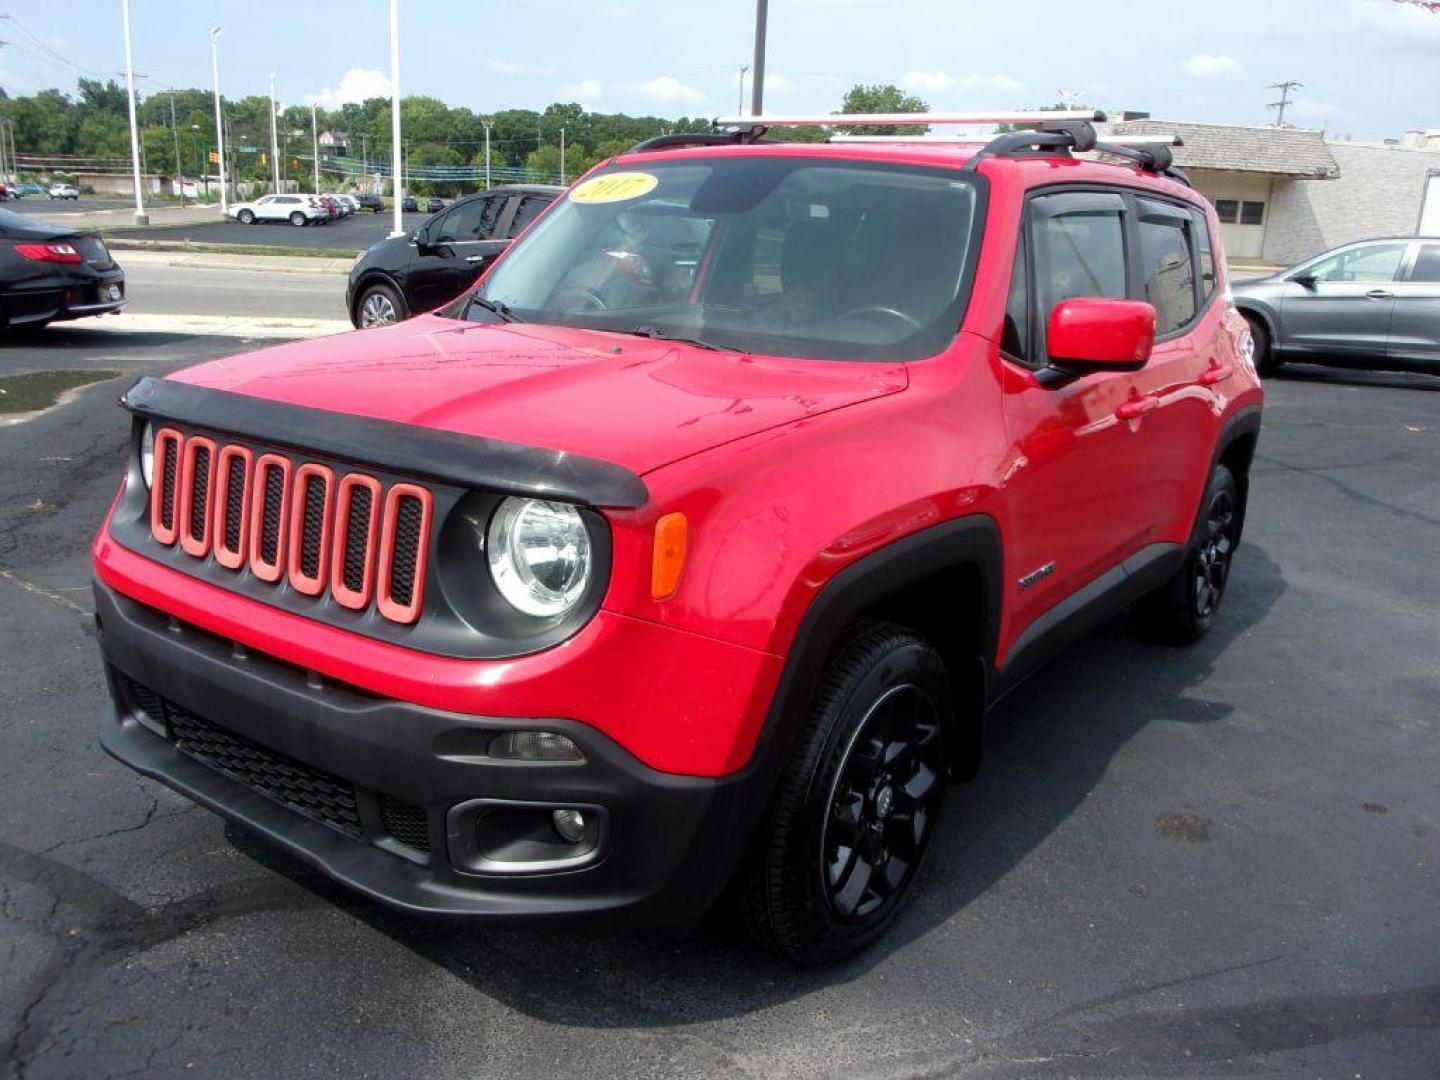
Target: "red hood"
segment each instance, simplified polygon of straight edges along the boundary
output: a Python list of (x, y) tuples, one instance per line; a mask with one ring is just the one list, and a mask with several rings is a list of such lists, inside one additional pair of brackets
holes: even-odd
[(738, 438), (906, 388), (905, 365), (796, 360), (712, 351), (676, 343), (534, 324), (465, 324), (423, 316), (398, 326), (294, 343), (198, 365), (170, 377), (179, 381), (289, 403), (559, 450), (610, 461), (641, 473)]

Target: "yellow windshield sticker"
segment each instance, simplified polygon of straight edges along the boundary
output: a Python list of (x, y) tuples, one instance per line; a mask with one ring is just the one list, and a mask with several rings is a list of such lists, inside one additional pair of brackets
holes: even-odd
[(640, 172), (616, 172), (595, 177), (579, 185), (570, 192), (569, 200), (581, 203), (609, 203), (637, 198), (653, 190), (658, 185), (658, 178), (652, 174)]

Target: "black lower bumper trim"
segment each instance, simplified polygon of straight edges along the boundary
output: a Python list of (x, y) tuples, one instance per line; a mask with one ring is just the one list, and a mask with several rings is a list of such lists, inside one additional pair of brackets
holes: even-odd
[[(596, 730), (570, 720), (521, 721), (442, 712), (323, 682), (283, 662), (245, 651), (122, 596), (96, 582), (97, 613), (114, 704), (101, 721), (100, 743), (113, 757), (253, 831), (341, 883), (391, 907), (418, 914), (481, 917), (511, 921), (594, 916), (610, 926), (685, 923), (702, 916), (723, 888), (747, 843), (756, 800), (750, 772), (716, 780), (653, 771)], [(445, 829), (451, 808), (474, 801), (604, 808), (606, 829), (594, 857), (558, 872), (481, 873), (450, 856), (454, 842)], [(493, 735), (529, 724), (566, 735), (582, 749), (585, 762), (504, 762), (483, 753)], [(332, 821), (285, 803), (294, 796), (256, 779), (252, 770), (280, 768), (299, 774), (296, 783), (354, 785), (357, 824), (343, 815)], [(198, 755), (166, 720), (176, 708), (227, 735)], [(402, 831), (395, 805), (409, 806)], [(254, 763), (255, 753), (279, 759)]]

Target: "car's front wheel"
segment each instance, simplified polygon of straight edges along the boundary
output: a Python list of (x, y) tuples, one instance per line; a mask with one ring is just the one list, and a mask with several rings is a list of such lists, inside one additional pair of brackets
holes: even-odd
[(256, 219), (254, 213), (247, 209), (238, 212), (237, 219), (241, 224), (250, 225), (254, 223)]
[(365, 288), (357, 305), (357, 324), (359, 328), (369, 328), (393, 324), (403, 319), (403, 302), (398, 293), (389, 285), (377, 283)]
[(297, 210), (289, 215), (289, 221), (292, 226), (301, 227), (306, 224), (306, 216)]
[(1143, 598), (1138, 606), (1144, 625), (1153, 638), (1175, 644), (1188, 644), (1199, 640), (1208, 631), (1222, 600), (1229, 581), (1234, 554), (1241, 537), (1242, 511), (1239, 487), (1229, 467), (1217, 463), (1207, 486), (1201, 509), (1184, 562), (1170, 580)]
[(945, 739), (953, 708), (946, 666), (934, 647), (902, 626), (874, 623), (859, 626), (838, 645), (811, 705), (809, 718), (743, 874), (739, 899), (747, 928), (760, 945), (799, 963), (814, 964), (838, 960), (863, 950), (887, 929), (905, 900), (936, 828), (947, 782)]
[(1261, 318), (1247, 314), (1245, 316), (1250, 331), (1252, 342), (1252, 361), (1257, 373), (1263, 377), (1273, 376), (1279, 369), (1283, 363), (1275, 351), (1268, 327)]

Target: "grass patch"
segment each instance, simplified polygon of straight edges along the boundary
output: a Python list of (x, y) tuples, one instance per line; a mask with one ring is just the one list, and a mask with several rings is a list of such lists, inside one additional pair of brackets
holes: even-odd
[(45, 409), (56, 403), (64, 393), (83, 387), (117, 377), (122, 373), (112, 370), (69, 370), (65, 371), (45, 371), (0, 377), (0, 414), (26, 413)]
[(113, 238), (104, 236), (107, 246), (116, 251), (139, 250), (170, 252), (251, 255), (337, 259), (352, 259), (360, 253), (358, 249), (311, 248), (294, 248), (253, 244), (237, 244), (179, 241), (142, 240), (120, 237)]

